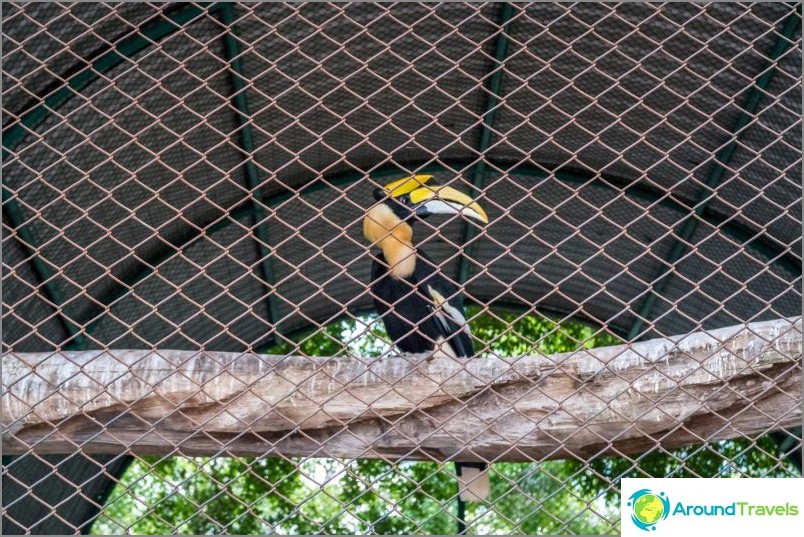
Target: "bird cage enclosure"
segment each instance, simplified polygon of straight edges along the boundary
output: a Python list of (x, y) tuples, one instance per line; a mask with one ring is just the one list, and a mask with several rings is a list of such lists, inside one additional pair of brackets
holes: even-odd
[[(801, 477), (801, 12), (797, 3), (2, 3), (3, 135), (2, 337), (3, 351), (3, 533), (499, 533), (610, 534), (619, 532), (619, 480), (624, 477)], [(372, 209), (384, 204), (407, 211), (396, 225), (412, 228), (410, 256), (447, 287), (411, 289), (431, 308), (411, 327), (427, 344), (419, 349), (390, 334), (403, 302), (377, 298), (375, 265), (391, 271), (394, 284), (414, 277), (394, 273), (381, 234), (370, 241), (364, 234)], [(491, 491), (481, 501), (458, 501), (460, 465), (483, 464)], [(430, 321), (453, 330), (441, 340), (423, 328)], [(423, 212), (413, 193), (450, 214)], [(454, 352), (458, 335), (472, 352)]]

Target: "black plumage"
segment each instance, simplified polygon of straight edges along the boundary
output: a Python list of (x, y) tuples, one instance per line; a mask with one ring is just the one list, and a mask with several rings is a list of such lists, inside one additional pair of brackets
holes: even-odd
[(414, 273), (405, 278), (398, 278), (390, 274), (387, 263), (381, 253), (373, 263), (371, 288), (377, 313), (380, 315), (389, 337), (401, 351), (409, 353), (421, 353), (434, 350), (438, 341), (443, 340), (457, 357), (474, 357), (474, 350), (471, 338), (464, 327), (459, 324), (460, 320), (440, 311), (429, 289), (434, 290), (446, 299), (449, 306), (463, 314), (463, 304), (456, 287), (443, 277), (436, 269), (437, 265), (423, 252), (418, 250)]

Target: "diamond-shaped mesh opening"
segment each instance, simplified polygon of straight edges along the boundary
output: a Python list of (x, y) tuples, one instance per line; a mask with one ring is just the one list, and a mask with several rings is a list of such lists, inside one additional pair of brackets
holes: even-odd
[[(619, 532), (619, 480), (624, 477), (795, 477), (801, 470), (801, 19), (789, 4), (423, 3), (178, 4), (20, 3), (3, 3), (3, 529), (5, 533), (418, 533), (606, 534)], [(382, 186), (413, 175), (433, 177), (394, 198)], [(459, 492), (487, 479), (490, 487), (461, 502)]]

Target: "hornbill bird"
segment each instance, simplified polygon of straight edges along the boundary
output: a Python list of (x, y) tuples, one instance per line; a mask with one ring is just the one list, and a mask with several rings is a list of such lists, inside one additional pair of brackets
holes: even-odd
[[(376, 310), (382, 320), (389, 337), (402, 352), (411, 353), (439, 352), (454, 357), (472, 357), (475, 353), (463, 309), (463, 301), (455, 286), (439, 273), (434, 262), (413, 243), (413, 225), (416, 220), (435, 214), (461, 214), (485, 224), (489, 220), (482, 208), (467, 195), (449, 187), (436, 184), (428, 174), (399, 179), (375, 190), (374, 195), (378, 202), (368, 212), (363, 221), (364, 236), (371, 244), (379, 246), (381, 253), (373, 262), (371, 289)], [(490, 487), (486, 463), (455, 463), (459, 486), (458, 509), (459, 533), (465, 533), (464, 513), (466, 501), (481, 501), (487, 497)]]

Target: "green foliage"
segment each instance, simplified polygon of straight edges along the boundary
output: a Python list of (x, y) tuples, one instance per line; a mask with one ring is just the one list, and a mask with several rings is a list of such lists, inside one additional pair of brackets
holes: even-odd
[[(96, 534), (142, 533), (318, 534), (453, 534), (456, 526), (454, 499), (457, 489), (452, 466), (428, 462), (401, 462), (394, 464), (379, 460), (288, 459), (276, 458), (147, 458), (136, 459), (116, 488), (91, 531)], [(643, 476), (721, 476), (792, 477), (798, 475), (791, 464), (780, 462), (773, 441), (764, 437), (757, 442), (747, 439), (681, 448), (668, 453), (658, 450), (636, 457), (599, 457), (588, 461), (566, 460), (525, 463), (498, 463), (491, 466), (492, 494), (488, 504), (467, 504), (467, 518), (475, 534), (607, 534), (619, 532), (619, 478)], [(480, 355), (490, 352), (504, 356), (563, 352), (621, 343), (615, 336), (576, 322), (556, 322), (539, 316), (488, 312), (469, 307), (467, 313)], [(378, 358), (391, 348), (384, 331), (375, 317), (337, 321), (313, 334), (267, 349), (272, 354), (300, 353), (312, 356), (353, 355)]]
[(570, 321), (558, 322), (539, 316), (529, 314), (498, 312), (486, 312), (476, 307), (468, 307), (467, 314), (473, 335), (479, 340), (476, 346), (481, 348), (481, 341), (485, 348), (503, 356), (518, 356), (539, 353), (549, 354), (574, 351), (580, 348), (588, 349), (622, 343), (619, 339), (611, 334), (577, 322)]

